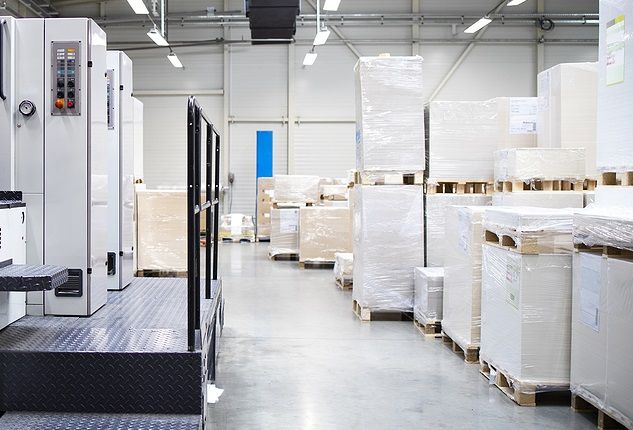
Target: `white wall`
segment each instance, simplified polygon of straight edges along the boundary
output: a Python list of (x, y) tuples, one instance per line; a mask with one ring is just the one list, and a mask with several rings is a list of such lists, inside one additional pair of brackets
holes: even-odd
[[(185, 178), (185, 102), (187, 94), (205, 94), (200, 99), (229, 143), (222, 156), (231, 155), (227, 168), (235, 174), (231, 211), (254, 213), (256, 130), (272, 130), (274, 135), (275, 173), (316, 174), (326, 176), (343, 176), (354, 164), (354, 73), (355, 55), (332, 34), (328, 45), (317, 48), (319, 56), (315, 65), (308, 68), (302, 66), (303, 57), (310, 48), (306, 41), (312, 40), (315, 30), (313, 25), (298, 28), (295, 45), (254, 46), (237, 44), (176, 49), (186, 69), (177, 71), (167, 62), (165, 50), (127, 51), (135, 64), (135, 92), (145, 105), (145, 178), (149, 187), (183, 187)], [(502, 96), (530, 96), (536, 94), (537, 50), (536, 44), (518, 43), (477, 44), (464, 62), (437, 96), (437, 100), (474, 100)], [(454, 36), (450, 26), (421, 26), (420, 54), (425, 58), (425, 93), (430, 96), (467, 45), (462, 43), (431, 44), (425, 41), (439, 38), (460, 40), (467, 37), (461, 25)], [(395, 55), (411, 55), (412, 26), (340, 26), (344, 37), (357, 41), (354, 47), (363, 55), (374, 55), (385, 52)], [(482, 14), (494, 6), (495, 0), (421, 0), (423, 14)], [(544, 50), (544, 67), (550, 67), (561, 62), (592, 61), (597, 60), (597, 46), (575, 45), (545, 45)], [(342, 0), (341, 12), (411, 13), (411, 0)], [(536, 30), (528, 26), (491, 26), (483, 39), (536, 39)], [(552, 12), (598, 12), (597, 0), (547, 0), (546, 10)], [(170, 40), (213, 39), (224, 35), (222, 28), (170, 28)], [(122, 28), (106, 27), (110, 43), (145, 41), (147, 28)], [(560, 27), (547, 34), (548, 38), (597, 39), (597, 27), (575, 28)], [(249, 37), (248, 29), (233, 26), (225, 36), (233, 41)], [(511, 13), (535, 13), (535, 0), (506, 12)], [(210, 3), (222, 10), (221, 2), (200, 1), (200, 8)], [(239, 10), (241, 1), (231, 0), (230, 9)], [(82, 14), (97, 13), (85, 6), (76, 12)], [(313, 13), (312, 9), (304, 2), (304, 13)], [(174, 9), (179, 2), (172, 1), (170, 6)]]

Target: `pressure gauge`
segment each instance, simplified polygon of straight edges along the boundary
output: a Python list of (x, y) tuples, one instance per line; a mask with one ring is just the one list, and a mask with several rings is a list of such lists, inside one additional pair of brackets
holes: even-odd
[(36, 112), (36, 108), (34, 104), (30, 101), (29, 100), (25, 100), (20, 103), (19, 108), (20, 113), (26, 117), (30, 117), (31, 116)]

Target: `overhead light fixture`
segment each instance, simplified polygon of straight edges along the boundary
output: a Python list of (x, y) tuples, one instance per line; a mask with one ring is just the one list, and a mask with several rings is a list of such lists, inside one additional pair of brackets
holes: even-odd
[(183, 65), (175, 53), (172, 51), (167, 57), (171, 63), (175, 68), (183, 68)]
[(155, 28), (152, 28), (147, 34), (154, 42), (156, 45), (161, 46), (169, 46), (168, 42), (159, 31)]
[(339, 7), (341, 0), (325, 0), (325, 3), (323, 7), (323, 10), (328, 11), (337, 11)]
[(466, 33), (475, 33), (477, 32), (492, 22), (492, 19), (485, 17), (483, 17), (463, 31)]
[(507, 4), (507, 6), (517, 6), (527, 1), (528, 0), (510, 0)]
[(145, 14), (145, 15), (149, 14), (149, 11), (143, 1), (144, 0), (127, 0), (128, 3), (133, 10), (136, 14)]
[(303, 65), (306, 66), (310, 66), (314, 64), (317, 58), (317, 53), (313, 52), (307, 52), (305, 56), (303, 61)]
[(313, 45), (316, 46), (324, 45), (328, 39), (331, 32), (324, 27), (322, 29), (318, 31), (316, 35), (314, 40)]

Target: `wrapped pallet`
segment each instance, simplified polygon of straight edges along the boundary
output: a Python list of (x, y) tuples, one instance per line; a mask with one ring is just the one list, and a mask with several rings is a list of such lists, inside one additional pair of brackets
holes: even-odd
[(627, 0), (600, 0), (598, 83), (597, 165), (599, 171), (615, 172), (626, 171), (633, 171), (633, 122), (631, 118), (633, 94), (633, 65), (630, 60), (633, 56), (633, 43), (630, 27), (630, 20), (633, 15), (633, 3)]
[(416, 321), (423, 325), (441, 322), (443, 309), (443, 293), (444, 269), (439, 267), (418, 267), (414, 269), (414, 317)]
[(473, 362), (477, 360), (468, 352), (479, 349), (481, 328), (481, 252), (483, 240), (483, 230), (482, 219), (485, 207), (476, 207), (451, 206), (447, 211), (446, 228), (446, 247), (442, 329), (447, 336), (464, 350), (467, 360)]
[(321, 178), (317, 176), (303, 175), (274, 175), (274, 201), (280, 203), (298, 204), (309, 203), (317, 203), (320, 198), (319, 190)]
[(274, 197), (274, 179), (267, 177), (260, 177), (258, 180), (257, 205), (257, 237), (261, 239), (270, 239), (270, 229), (271, 225), (270, 214)]
[(352, 234), (350, 210), (346, 208), (318, 206), (300, 208), (299, 239), (299, 262), (334, 262), (336, 253), (343, 252), (352, 252)]
[(255, 229), (252, 216), (241, 214), (228, 214), (221, 217), (219, 229), (219, 239), (223, 241), (241, 242), (243, 241), (250, 242), (254, 242), (255, 238)]
[(540, 191), (536, 192), (498, 192), (493, 194), (492, 199), (492, 206), (523, 207), (536, 207), (557, 209), (570, 208), (582, 208), (585, 206), (584, 201), (584, 193), (573, 191)]
[(346, 184), (338, 185), (321, 185), (321, 200), (330, 201), (348, 201), (348, 194), (349, 190)]
[(425, 169), (424, 96), (422, 81), (422, 58), (417, 56), (407, 57), (397, 57), (382, 56), (378, 57), (361, 57), (355, 67), (356, 81), (356, 168), (360, 171), (420, 171)]
[(299, 226), (299, 208), (284, 208), (282, 209), (271, 209), (271, 231), (269, 251), (269, 257), (275, 257), (281, 255), (294, 256), (299, 253), (299, 236), (298, 232)]
[(538, 147), (543, 148), (584, 148), (586, 156), (586, 175), (592, 177), (597, 176), (596, 163), (597, 103), (598, 73), (597, 63), (564, 63), (555, 66), (538, 74)]
[(585, 173), (585, 150), (581, 148), (551, 149), (536, 148), (516, 148), (494, 151), (494, 169), (495, 181), (520, 181), (527, 182), (535, 180), (555, 180), (584, 181)]
[(353, 299), (359, 306), (372, 312), (389, 311), (411, 311), (413, 307), (413, 268), (423, 266), (424, 245), (423, 210), (423, 189), (418, 186), (355, 186), (353, 192), (354, 272)]
[(353, 279), (353, 253), (346, 253), (336, 252), (335, 255), (335, 259), (334, 272), (335, 282), (342, 288), (346, 287), (351, 286)]
[(187, 202), (187, 193), (183, 191), (172, 191), (138, 190), (136, 194), (137, 209), (137, 240), (138, 270), (153, 270), (175, 272), (182, 272), (187, 270), (187, 218), (186, 214)]
[(485, 101), (447, 101), (431, 102), (430, 109), (429, 181), (436, 182), (463, 179), (485, 181), (493, 179), (493, 152), (505, 148), (530, 147), (536, 146), (536, 133), (535, 129), (536, 113), (536, 98), (498, 98)]
[(447, 211), (450, 206), (485, 206), (490, 205), (491, 200), (491, 196), (483, 194), (447, 194), (426, 194), (426, 267), (444, 267), (446, 250), (445, 230)]

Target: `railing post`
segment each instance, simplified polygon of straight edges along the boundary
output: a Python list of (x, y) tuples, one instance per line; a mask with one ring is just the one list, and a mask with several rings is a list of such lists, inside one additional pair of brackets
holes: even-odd
[(195, 351), (196, 308), (195, 287), (195, 250), (191, 248), (195, 242), (194, 238), (195, 232), (195, 198), (194, 194), (195, 188), (195, 173), (193, 169), (195, 162), (195, 143), (196, 111), (195, 100), (192, 96), (188, 101), (187, 154), (187, 240), (188, 244), (187, 253), (187, 335), (188, 351)]
[[(213, 204), (205, 211), (205, 236), (206, 240), (205, 247), (205, 299), (211, 299), (211, 257), (212, 250), (211, 245), (211, 237), (212, 225), (211, 210), (215, 211), (215, 207)], [(213, 144), (214, 130), (212, 124), (207, 124), (206, 147), (206, 201), (214, 201), (212, 194), (212, 180)]]
[(213, 247), (213, 280), (218, 280), (218, 246), (219, 222), (220, 212), (219, 214), (220, 205), (219, 201), (220, 197), (220, 157), (221, 139), (218, 133), (216, 135), (215, 144), (214, 189), (213, 221), (214, 240)]

